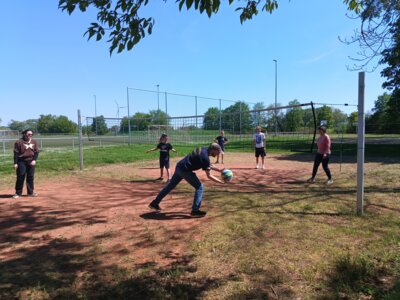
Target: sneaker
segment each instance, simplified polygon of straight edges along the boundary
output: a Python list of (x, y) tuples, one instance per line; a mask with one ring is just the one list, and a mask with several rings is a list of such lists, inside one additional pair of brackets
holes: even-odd
[(38, 194), (34, 192), (35, 193), (29, 194), (28, 193), (28, 197), (38, 197)]
[(312, 178), (310, 178), (306, 181), (309, 183), (315, 183), (315, 179), (311, 177)]
[(216, 161), (215, 164), (219, 164), (219, 161)]
[(327, 181), (327, 185), (329, 185), (333, 184), (334, 180), (333, 182), (333, 179), (330, 179)]
[(265, 165), (262, 165), (262, 169), (265, 170), (266, 169)]
[(12, 196), (13, 199), (17, 199), (21, 196), (19, 194), (15, 194)]
[(155, 180), (163, 180), (163, 177), (160, 177)]
[(153, 210), (159, 211), (161, 210), (160, 206), (153, 201), (153, 202), (150, 203), (148, 207)]
[(192, 210), (191, 212), (191, 216), (200, 216), (198, 217), (204, 216), (208, 213), (207, 212), (199, 210)]
[(256, 166), (256, 169), (260, 168), (259, 167), (258, 163)]

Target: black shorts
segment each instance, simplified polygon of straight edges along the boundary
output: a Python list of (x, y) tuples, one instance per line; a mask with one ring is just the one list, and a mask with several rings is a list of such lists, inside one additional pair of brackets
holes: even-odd
[(266, 155), (265, 148), (263, 147), (261, 148), (255, 148), (255, 157), (260, 157), (258, 156), (265, 157)]
[(169, 161), (169, 157), (165, 157), (167, 158), (160, 158), (159, 161), (160, 168), (164, 168), (165, 167), (167, 169), (171, 168), (170, 167)]

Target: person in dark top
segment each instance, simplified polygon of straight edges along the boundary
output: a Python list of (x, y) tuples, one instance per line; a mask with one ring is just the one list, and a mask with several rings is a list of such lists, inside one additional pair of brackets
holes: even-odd
[(194, 171), (201, 169), (205, 171), (209, 179), (219, 183), (225, 183), (225, 182), (211, 174), (210, 170), (221, 172), (223, 171), (211, 165), (209, 156), (215, 157), (222, 152), (221, 148), (217, 143), (213, 143), (208, 147), (201, 147), (194, 150), (177, 163), (175, 171), (170, 181), (159, 193), (155, 199), (149, 204), (149, 208), (158, 211), (162, 210), (159, 205), (162, 200), (170, 191), (174, 189), (181, 180), (184, 179), (195, 188), (194, 198), (191, 213), (192, 216), (205, 216), (206, 212), (200, 210), (204, 188), (204, 186), (198, 178)]
[(228, 139), (225, 136), (225, 134), (223, 130), (220, 132), (220, 136), (216, 137), (214, 140), (214, 142), (218, 143), (220, 146), (222, 150), (222, 152), (219, 156), (218, 154), (217, 159), (215, 163), (219, 163), (219, 158), (221, 154), (221, 163), (223, 164), (224, 162), (224, 154), (225, 150), (224, 146), (228, 143)]
[(170, 179), (170, 174), (169, 170), (170, 166), (169, 159), (169, 151), (177, 152), (169, 142), (168, 144), (168, 138), (167, 134), (163, 133), (159, 139), (159, 143), (156, 147), (146, 151), (146, 153), (147, 153), (158, 150), (159, 148), (160, 154), (159, 160), (160, 172), (160, 177), (156, 180), (162, 180), (163, 178), (163, 172), (164, 168), (166, 169), (167, 177), (167, 181), (171, 180)]
[(23, 187), (26, 176), (26, 182), (27, 192), (28, 196), (35, 197), (39, 195), (34, 192), (34, 177), (36, 162), (39, 154), (39, 150), (38, 145), (36, 141), (32, 139), (33, 134), (32, 130), (26, 130), (22, 132), (23, 135), (21, 139), (14, 143), (14, 170), (15, 168), (17, 178), (15, 188), (16, 192), (13, 196), (14, 200), (15, 199), (19, 198), (22, 194)]

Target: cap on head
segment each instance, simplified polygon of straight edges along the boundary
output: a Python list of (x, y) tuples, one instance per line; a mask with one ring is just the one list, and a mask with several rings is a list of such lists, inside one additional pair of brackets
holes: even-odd
[(326, 133), (326, 129), (327, 130), (325, 126), (319, 126), (318, 129), (319, 130), (323, 132), (324, 133)]

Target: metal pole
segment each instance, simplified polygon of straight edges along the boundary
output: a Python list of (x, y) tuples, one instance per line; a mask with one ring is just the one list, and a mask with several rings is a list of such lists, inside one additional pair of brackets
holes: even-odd
[(222, 128), (222, 118), (221, 103), (221, 99), (219, 99), (219, 129), (221, 132)]
[(97, 116), (97, 102), (96, 95), (92, 95), (94, 96), (95, 108), (95, 126), (96, 136), (98, 135), (98, 131)]
[(158, 115), (158, 122), (160, 126), (160, 109), (159, 94), (159, 84), (155, 85), (157, 86), (157, 95), (158, 107), (157, 111)]
[(359, 72), (358, 87), (358, 122), (357, 145), (357, 215), (361, 216), (363, 214), (364, 202), (364, 163), (365, 141), (365, 130), (364, 107), (364, 102), (365, 80), (365, 72)]
[(132, 144), (131, 143), (131, 131), (130, 116), (129, 95), (129, 89), (127, 86), (127, 110), (128, 126), (128, 145)]
[(165, 92), (165, 111), (166, 115), (168, 115), (168, 111), (167, 98), (167, 92)]
[(277, 104), (277, 61), (276, 59), (272, 60), (275, 62), (275, 135), (277, 135), (277, 110), (276, 112)]
[(240, 136), (240, 142), (242, 139), (242, 103), (241, 101), (239, 102), (240, 108), (240, 120), (239, 118), (240, 124), (240, 130), (239, 128)]
[(82, 172), (83, 168), (83, 151), (82, 134), (82, 130), (81, 117), (81, 113), (79, 109), (78, 112), (78, 135), (79, 149), (79, 153), (80, 169)]
[(196, 128), (198, 126), (197, 121), (197, 112), (198, 114), (197, 107), (197, 96), (195, 96), (195, 109), (196, 123)]

